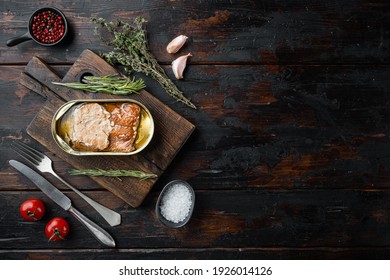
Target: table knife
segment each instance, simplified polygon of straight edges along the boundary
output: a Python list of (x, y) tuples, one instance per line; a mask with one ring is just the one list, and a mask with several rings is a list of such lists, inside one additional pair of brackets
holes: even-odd
[(12, 166), (28, 178), (44, 193), (56, 203), (61, 207), (72, 215), (88, 229), (99, 242), (110, 247), (115, 247), (115, 242), (109, 233), (89, 219), (76, 209), (72, 205), (71, 200), (64, 194), (43, 177), (39, 174), (26, 165), (18, 161), (14, 160), (10, 160), (9, 162), (11, 166)]

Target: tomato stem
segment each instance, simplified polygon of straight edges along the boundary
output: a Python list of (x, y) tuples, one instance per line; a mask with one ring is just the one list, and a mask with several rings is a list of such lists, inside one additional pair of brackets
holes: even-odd
[(65, 238), (61, 236), (61, 234), (58, 228), (55, 228), (52, 235), (51, 236), (48, 241), (48, 242), (52, 241), (54, 237), (57, 237), (61, 239), (61, 240), (65, 240)]
[(35, 221), (39, 220), (35, 217), (36, 208), (34, 211), (34, 212), (27, 211), (27, 216), (28, 216), (34, 219), (34, 221)]

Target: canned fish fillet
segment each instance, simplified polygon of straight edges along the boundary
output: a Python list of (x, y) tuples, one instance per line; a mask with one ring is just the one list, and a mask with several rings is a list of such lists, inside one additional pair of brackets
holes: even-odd
[(56, 143), (65, 151), (71, 154), (78, 155), (130, 155), (138, 153), (146, 147), (150, 142), (154, 132), (154, 124), (153, 119), (149, 111), (144, 105), (137, 101), (128, 99), (105, 99), (101, 100), (76, 100), (66, 103), (58, 109), (53, 118), (52, 125), (52, 134)]

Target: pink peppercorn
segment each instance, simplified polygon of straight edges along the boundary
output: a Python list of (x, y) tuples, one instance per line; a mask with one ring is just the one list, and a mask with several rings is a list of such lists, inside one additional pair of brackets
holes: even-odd
[(43, 11), (34, 16), (31, 28), (32, 32), (32, 36), (38, 41), (42, 43), (49, 44), (54, 43), (58, 41), (63, 37), (65, 29), (65, 25), (63, 17), (54, 11), (50, 10), (46, 10), (48, 11)]

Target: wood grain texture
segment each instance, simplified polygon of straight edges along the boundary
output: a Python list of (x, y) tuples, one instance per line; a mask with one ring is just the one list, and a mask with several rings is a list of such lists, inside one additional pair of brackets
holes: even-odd
[[(152, 194), (144, 203), (143, 207), (135, 209), (116, 198), (106, 196), (106, 192), (88, 192), (89, 196), (118, 211), (122, 216), (122, 226), (112, 228), (76, 195), (67, 191), (65, 192), (72, 200), (77, 208), (106, 229), (117, 242), (116, 250), (126, 249), (185, 248), (201, 248), (205, 249), (222, 248), (230, 249), (243, 248), (285, 247), (300, 248), (343, 248), (390, 247), (390, 236), (384, 234), (390, 230), (389, 220), (390, 214), (388, 207), (389, 191), (373, 191), (337, 190), (331, 192), (324, 190), (311, 190), (307, 191), (295, 190), (280, 191), (258, 190), (238, 190), (236, 191), (196, 191), (197, 202), (192, 219), (185, 227), (178, 229), (167, 228), (160, 223), (154, 213), (154, 209), (157, 198), (157, 193)], [(1, 216), (0, 233), (1, 249), (92, 249), (108, 249), (96, 241), (84, 227), (33, 186), (28, 192), (9, 192), (0, 194), (0, 203), (10, 209), (16, 209)], [(41, 222), (33, 223), (25, 222), (16, 211), (20, 203), (32, 195), (44, 201), (49, 211)], [(66, 242), (53, 244), (48, 242), (44, 233), (44, 224), (53, 216), (62, 216), (69, 221), (72, 233)]]
[[(189, 181), (195, 188), (217, 189), (264, 188), (277, 189), (296, 188), (337, 189), (341, 188), (356, 189), (389, 189), (388, 157), (389, 145), (387, 124), (390, 120), (388, 107), (390, 102), (387, 92), (389, 70), (387, 66), (358, 67), (352, 66), (278, 66), (273, 68), (261, 66), (190, 66), (187, 71), (186, 81), (181, 82), (187, 94), (202, 106), (196, 111), (185, 108), (179, 104), (170, 102), (170, 98), (160, 91), (160, 86), (147, 79), (148, 89), (186, 118), (201, 128), (195, 132), (163, 178), (162, 185), (170, 179), (182, 178)], [(2, 94), (11, 96), (3, 99), (5, 104), (2, 116), (4, 145), (1, 157), (4, 168), (0, 180), (8, 178), (14, 183), (18, 174), (6, 167), (6, 160), (12, 158), (12, 153), (7, 146), (6, 137), (26, 137), (23, 131), (42, 105), (44, 99), (20, 87), (18, 92), (11, 94), (17, 84), (18, 72), (22, 71), (24, 67), (4, 67), (9, 74), (5, 79), (15, 76), (14, 83), (7, 82)], [(57, 160), (60, 173), (66, 173), (68, 166)], [(88, 189), (97, 189), (88, 181), (79, 187)], [(56, 72), (65, 73), (69, 67), (55, 67)], [(25, 92), (24, 99), (19, 103), (21, 92)], [(76, 177), (71, 177), (78, 182), (83, 179)], [(6, 186), (20, 188), (14, 184)]]
[(180, 53), (192, 52), (191, 63), (236, 63), (287, 64), (304, 63), (308, 64), (325, 63), (329, 64), (352, 63), (390, 63), (388, 37), (390, 33), (390, 9), (388, 1), (374, 0), (318, 1), (297, 0), (284, 2), (266, 1), (189, 1), (132, 1), (130, 5), (122, 0), (104, 1), (79, 1), (72, 3), (57, 1), (54, 5), (63, 11), (67, 17), (71, 26), (71, 36), (65, 45), (53, 48), (44, 48), (28, 42), (9, 49), (4, 45), (8, 38), (25, 33), (28, 20), (32, 12), (42, 6), (42, 2), (30, 1), (21, 2), (12, 0), (2, 2), (0, 8), (0, 21), (3, 26), (0, 31), (1, 42), (0, 47), (0, 63), (27, 63), (33, 55), (49, 57), (48, 63), (60, 63), (66, 59), (67, 63), (75, 61), (80, 53), (87, 47), (94, 50), (107, 49), (93, 33), (94, 26), (90, 21), (90, 17), (102, 17), (110, 20), (121, 19), (130, 21), (139, 14), (148, 20), (147, 26), (151, 50), (162, 63), (170, 63), (174, 56), (166, 53), (165, 47), (176, 35), (185, 34), (191, 38)]
[[(113, 156), (99, 157), (76, 157), (63, 152), (53, 141), (50, 130), (52, 119), (57, 109), (66, 101), (77, 99), (108, 99), (114, 97), (103, 94), (87, 94), (81, 91), (71, 90), (58, 86), (53, 85), (52, 81), (68, 82), (81, 80), (82, 75), (87, 74), (100, 75), (109, 75), (117, 73), (113, 67), (89, 50), (86, 50), (61, 80), (44, 61), (36, 57), (31, 60), (26, 67), (26, 72), (53, 92), (49, 93), (48, 99), (42, 108), (27, 129), (28, 134), (63, 159), (78, 169), (124, 169), (138, 170), (158, 175), (157, 179), (139, 180), (135, 178), (125, 177), (121, 179), (106, 177), (92, 177), (92, 179), (134, 207), (139, 207), (158, 178), (166, 168), (191, 134), (194, 129), (192, 124), (145, 91), (138, 96), (132, 96), (131, 98), (141, 102), (150, 110), (155, 122), (155, 132), (152, 143), (141, 153), (130, 157), (126, 156), (118, 157)], [(22, 76), (22, 84), (27, 84)], [(38, 86), (33, 89), (42, 89)]]
[(150, 249), (122, 249), (118, 250), (96, 249), (78, 249), (74, 250), (50, 249), (46, 249), (24, 250), (20, 249), (14, 250), (0, 250), (0, 259), (5, 259), (18, 260), (22, 259), (29, 260), (80, 260), (157, 260), (249, 260), (321, 260), (325, 259), (336, 260), (351, 260), (349, 259), (362, 260), (372, 259), (379, 260), (386, 260), (390, 257), (389, 248), (373, 248), (371, 247), (361, 248), (272, 248), (261, 248), (201, 248), (197, 249), (189, 248), (172, 248)]
[[(390, 131), (390, 79), (390, 3), (384, 0), (308, 1), (251, 1), (247, 0), (197, 1), (184, 0), (120, 1), (11, 1), (0, 1), (0, 95), (2, 102), (0, 119), (0, 259), (389, 259)], [(19, 77), (33, 56), (40, 56), (60, 77), (64, 77), (85, 48), (98, 52), (111, 50), (94, 35), (90, 17), (103, 17), (109, 20), (121, 19), (128, 21), (139, 15), (146, 18), (150, 50), (177, 85), (199, 108), (195, 111), (177, 103), (153, 80), (137, 73), (147, 84), (146, 90), (173, 110), (198, 127), (146, 197), (141, 207), (134, 209), (86, 176), (68, 176), (67, 171), (72, 167), (53, 152), (45, 151), (54, 161), (55, 168), (62, 177), (103, 204), (120, 212), (125, 222), (120, 227), (112, 229), (82, 201), (61, 184), (53, 182), (68, 194), (81, 211), (108, 230), (119, 244), (115, 250), (103, 248), (76, 221), (69, 217), (72, 229), (70, 239), (60, 244), (48, 244), (43, 234), (43, 224), (51, 215), (65, 215), (29, 182), (8, 165), (8, 160), (17, 158), (9, 144), (12, 139), (20, 139), (41, 150), (46, 150), (27, 135), (26, 128), (45, 102), (44, 98), (31, 91), (51, 92), (47, 85), (31, 83), (30, 76), (22, 77), (30, 90), (18, 84)], [(54, 5), (64, 11), (71, 25), (70, 37), (63, 45), (53, 48), (45, 48), (28, 41), (10, 49), (5, 46), (7, 38), (25, 33), (27, 21), (32, 11), (46, 4)], [(197, 199), (193, 219), (186, 227), (176, 230), (168, 230), (156, 220), (154, 209), (157, 198), (164, 185), (174, 179), (184, 179), (194, 187)], [(41, 198), (48, 204), (49, 214), (41, 224), (27, 224), (17, 215), (17, 207), (23, 200), (34, 196)], [(183, 80), (175, 80), (170, 64), (178, 55), (192, 53)], [(166, 53), (165, 48), (170, 40), (180, 34), (190, 36), (189, 40), (176, 56)]]

